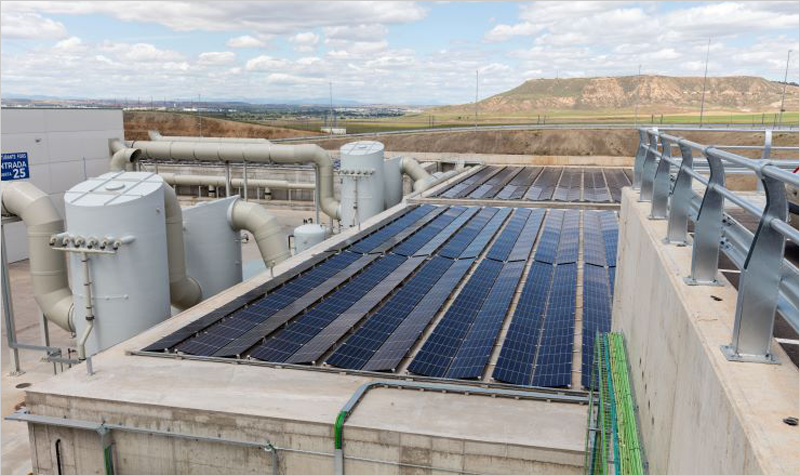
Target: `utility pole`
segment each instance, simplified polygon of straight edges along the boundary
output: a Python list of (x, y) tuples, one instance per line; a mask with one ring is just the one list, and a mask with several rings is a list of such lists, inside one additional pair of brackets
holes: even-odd
[(477, 69), (476, 71), (476, 83), (475, 104), (475, 129), (477, 132), (478, 122), (478, 93), (479, 77), (479, 73)]
[(704, 104), (706, 89), (709, 56), (711, 39), (709, 38), (707, 46), (707, 51), (705, 63), (705, 68), (703, 85), (703, 89), (701, 99), (700, 124), (701, 128), (703, 124), (704, 108)]
[(782, 116), (784, 111), (785, 97), (787, 85), (788, 77), (788, 70), (790, 59), (790, 55), (792, 51), (790, 48), (787, 53), (787, 57), (786, 66), (782, 96), (781, 104), (780, 109), (780, 114), (778, 122), (779, 128), (782, 124)]
[(638, 126), (638, 116), (639, 104), (641, 84), (641, 63), (638, 68), (637, 81), (637, 92), (635, 106), (635, 126)]
[(202, 95), (198, 94), (197, 115), (198, 119), (199, 131), (199, 136), (203, 138), (202, 118), (200, 112), (200, 106), (201, 96)]

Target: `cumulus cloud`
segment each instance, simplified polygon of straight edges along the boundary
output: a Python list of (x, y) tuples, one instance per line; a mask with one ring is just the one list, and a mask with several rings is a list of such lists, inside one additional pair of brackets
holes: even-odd
[(293, 35), (289, 38), (289, 42), (293, 44), (295, 51), (302, 52), (311, 52), (315, 50), (320, 39), (319, 35), (312, 32), (304, 32)]
[(229, 64), (235, 61), (236, 57), (235, 53), (225, 51), (227, 52), (206, 52), (202, 53), (198, 56), (198, 60), (199, 64), (206, 65), (220, 65)]
[(540, 32), (545, 28), (543, 25), (539, 25), (529, 22), (524, 22), (512, 25), (501, 24), (497, 25), (484, 35), (484, 39), (491, 42), (504, 41), (516, 36), (528, 36)]
[(4, 11), (0, 18), (0, 32), (4, 38), (19, 38), (32, 39), (55, 38), (63, 38), (67, 36), (67, 30), (63, 24), (54, 20), (44, 17), (37, 13), (17, 13)]
[(241, 36), (228, 39), (225, 45), (231, 48), (265, 48), (268, 46), (267, 42), (261, 39), (248, 35)]
[(247, 61), (245, 68), (249, 71), (268, 71), (286, 67), (289, 63), (287, 60), (276, 58), (266, 55), (261, 55)]

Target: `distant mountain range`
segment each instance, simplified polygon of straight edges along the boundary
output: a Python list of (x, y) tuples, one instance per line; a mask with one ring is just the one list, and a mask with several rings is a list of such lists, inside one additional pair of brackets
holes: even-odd
[[(703, 94), (703, 77), (627, 76), (623, 77), (611, 77), (529, 80), (514, 89), (486, 98), (478, 103), (480, 112), (508, 115), (544, 113), (557, 110), (588, 111), (607, 110), (611, 111), (632, 110), (638, 105), (641, 112), (678, 112), (699, 110)], [(705, 109), (709, 111), (763, 112), (779, 110), (784, 84), (764, 79), (765, 78), (740, 76), (736, 77), (710, 77), (707, 81), (705, 97)], [(788, 85), (786, 91), (786, 110), (798, 110), (798, 85)], [(437, 108), (430, 112), (455, 113), (462, 112), (472, 114), (473, 104)]]

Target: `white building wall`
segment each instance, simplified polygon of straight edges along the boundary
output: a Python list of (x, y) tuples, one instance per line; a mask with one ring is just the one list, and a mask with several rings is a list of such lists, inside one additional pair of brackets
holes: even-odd
[[(124, 139), (123, 116), (121, 109), (49, 109), (3, 108), (1, 112), (0, 129), (2, 136), (0, 143), (3, 153), (27, 152), (29, 157), (30, 181), (39, 188), (49, 194), (59, 212), (64, 216), (63, 196), (65, 191), (89, 177), (97, 176), (108, 171), (109, 156), (108, 139), (115, 138)], [(5, 227), (8, 258), (10, 262), (27, 259), (26, 231), (23, 223), (13, 223)]]

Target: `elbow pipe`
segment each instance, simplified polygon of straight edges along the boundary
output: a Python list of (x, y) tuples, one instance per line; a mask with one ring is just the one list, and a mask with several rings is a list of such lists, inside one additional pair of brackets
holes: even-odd
[(2, 211), (20, 217), (27, 227), (30, 272), (35, 300), (46, 318), (68, 332), (74, 332), (73, 316), (74, 306), (72, 293), (69, 286), (66, 260), (60, 251), (53, 250), (50, 246), (51, 237), (64, 232), (63, 221), (48, 195), (29, 182), (3, 184), (2, 197)]
[(123, 141), (116, 140), (111, 140), (109, 145), (112, 153), (112, 158), (109, 165), (109, 171), (119, 171), (132, 170), (132, 165), (134, 161), (138, 160), (141, 154), (140, 150), (133, 148), (128, 148)]
[(156, 160), (184, 160), (228, 162), (250, 162), (292, 164), (306, 163), (315, 165), (319, 172), (319, 184), (320, 208), (330, 217), (337, 220), (341, 218), (339, 201), (334, 198), (333, 184), (334, 174), (333, 162), (328, 152), (317, 145), (310, 144), (296, 145), (256, 144), (197, 142), (143, 141), (133, 141), (131, 147), (141, 150), (141, 158)]
[(228, 210), (228, 222), (235, 231), (246, 230), (252, 233), (266, 267), (270, 268), (290, 257), (289, 249), (282, 237), (281, 228), (276, 218), (265, 209), (257, 204), (240, 200), (236, 200)]
[(187, 275), (183, 230), (182, 212), (175, 191), (169, 186), (164, 184), (164, 196), (169, 276), (171, 304), (181, 310), (194, 306), (202, 300), (202, 291), (197, 281)]
[(408, 157), (402, 157), (400, 165), (401, 167), (401, 171), (413, 180), (413, 192), (420, 192), (429, 188), (436, 178), (429, 174), (415, 159)]

